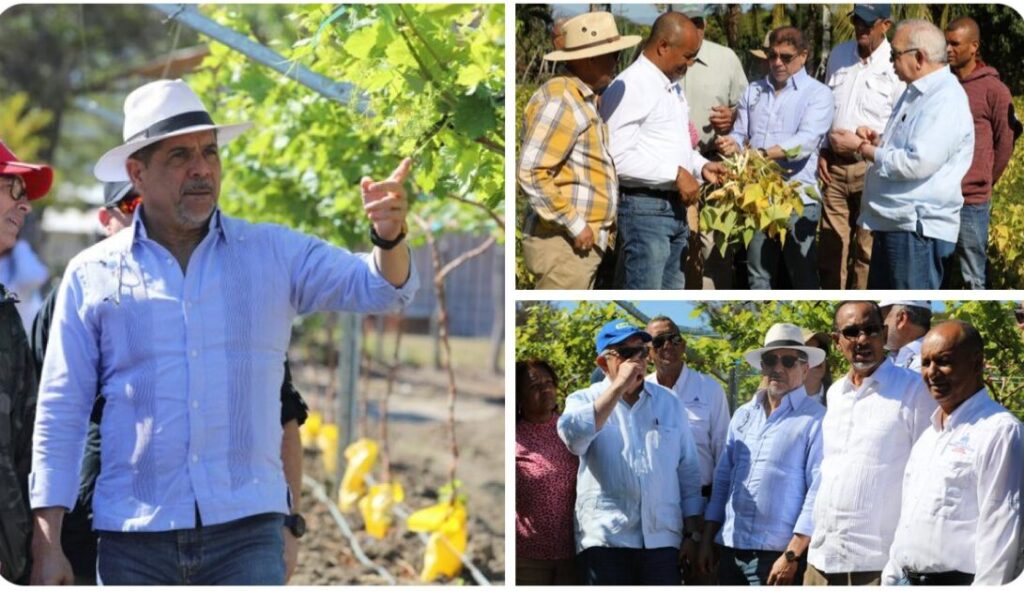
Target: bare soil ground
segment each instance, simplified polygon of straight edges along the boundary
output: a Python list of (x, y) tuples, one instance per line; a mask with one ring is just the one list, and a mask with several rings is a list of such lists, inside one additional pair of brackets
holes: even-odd
[[(502, 583), (505, 578), (504, 519), (504, 377), (486, 371), (457, 369), (456, 431), (460, 454), (457, 472), (468, 498), (469, 532), (467, 555), (491, 583)], [(390, 401), (389, 426), (393, 477), (405, 487), (405, 505), (411, 512), (437, 502), (437, 490), (447, 482), (451, 461), (447, 416), (447, 374), (431, 369), (402, 368)], [(302, 538), (297, 569), (289, 585), (336, 585), (385, 584), (383, 577), (356, 561), (352, 548), (324, 506), (304, 489), (302, 503), (310, 531)], [(401, 584), (418, 584), (425, 546), (417, 535), (408, 531), (397, 517), (385, 540), (377, 540), (363, 531), (362, 519), (358, 511), (345, 515), (365, 553), (375, 563), (385, 568)], [(314, 408), (320, 402), (315, 396), (327, 382), (327, 370), (317, 366), (292, 365), (296, 385)], [(387, 385), (383, 375), (374, 375), (369, 386), (371, 399), (369, 435), (376, 440), (378, 426), (376, 401)], [(324, 483), (324, 471), (318, 453), (306, 452), (304, 472)], [(465, 569), (459, 579), (439, 582), (474, 584)], [(379, 463), (372, 473), (377, 477), (381, 474)]]

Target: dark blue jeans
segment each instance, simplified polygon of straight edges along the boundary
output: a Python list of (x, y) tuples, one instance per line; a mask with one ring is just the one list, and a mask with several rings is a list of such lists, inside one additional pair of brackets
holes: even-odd
[(985, 289), (986, 277), (988, 233), (990, 217), (990, 202), (980, 204), (965, 204), (961, 210), (961, 221), (956, 253), (965, 287), (976, 290)]
[[(783, 553), (775, 551), (745, 550), (735, 549), (719, 546), (721, 551), (718, 574), (719, 578), (718, 585), (738, 585), (742, 586), (757, 585), (767, 585), (767, 580), (773, 565)], [(806, 559), (800, 558), (798, 565), (798, 569), (791, 585), (802, 585), (806, 568)]]
[(954, 243), (926, 237), (918, 233), (901, 231), (895, 232), (873, 231), (873, 246), (868, 279), (868, 289), (939, 289), (950, 264), (955, 247)]
[(97, 572), (100, 584), (108, 585), (284, 585), (284, 564), (283, 515), (270, 512), (217, 525), (162, 532), (119, 532), (99, 531)]
[(747, 265), (750, 289), (771, 289), (778, 273), (780, 256), (784, 260), (790, 280), (792, 289), (819, 289), (818, 264), (816, 238), (817, 227), (821, 214), (821, 206), (817, 203), (804, 205), (803, 215), (792, 214), (789, 221), (786, 238), (784, 246), (777, 239), (771, 239), (763, 232), (756, 232), (748, 246)]
[(679, 549), (670, 547), (647, 549), (591, 547), (578, 554), (582, 582), (587, 585), (680, 585)]
[(684, 265), (689, 232), (685, 209), (678, 195), (660, 191), (644, 193), (642, 189), (625, 188), (619, 202), (617, 215), (618, 233), (616, 245), (618, 256), (616, 264), (616, 286), (625, 289), (681, 289), (685, 287)]

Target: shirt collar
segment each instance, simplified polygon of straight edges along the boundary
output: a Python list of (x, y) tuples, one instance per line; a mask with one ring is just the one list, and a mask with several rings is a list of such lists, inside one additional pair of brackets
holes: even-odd
[[(977, 407), (982, 406), (989, 397), (987, 389), (984, 387), (966, 400), (948, 416), (946, 423), (946, 430), (950, 430), (962, 423), (967, 421), (973, 414)], [(941, 420), (942, 409), (940, 405), (931, 415), (931, 422), (933, 427), (939, 432), (943, 431)]]
[[(875, 66), (880, 65), (884, 66), (890, 64), (891, 51), (891, 47), (887, 39), (883, 37), (881, 44), (870, 54), (867, 61), (868, 65)], [(857, 53), (857, 46), (854, 42), (854, 52), (859, 61), (859, 53)]]
[[(806, 67), (802, 68), (788, 79), (783, 89), (792, 88), (795, 90), (800, 90), (807, 79), (809, 79), (809, 75), (806, 72)], [(764, 82), (770, 90), (774, 91), (774, 87), (770, 73), (765, 76), (763, 80)]]
[[(808, 397), (805, 389), (802, 385), (797, 388), (789, 392), (785, 395), (780, 403), (780, 409), (788, 404), (790, 410), (796, 411)], [(761, 408), (765, 404), (768, 395), (766, 389), (762, 389), (755, 392), (756, 405)]]
[(909, 86), (917, 91), (918, 94), (925, 95), (946, 82), (948, 76), (954, 76), (947, 65), (913, 82)]
[[(145, 206), (144, 202), (140, 204), (135, 214), (131, 225), (126, 231), (130, 232), (131, 238), (127, 243), (132, 244), (138, 241), (149, 239), (147, 230), (142, 220), (142, 211)], [(218, 206), (216, 207), (208, 223), (208, 230), (227, 242), (228, 234)]]
[(680, 82), (672, 82), (661, 70), (642, 53), (641, 53), (637, 61), (641, 64), (642, 67), (649, 70), (649, 75), (656, 76), (660, 84), (663, 85), (666, 90), (670, 90)]
[(572, 86), (574, 86), (576, 90), (584, 101), (593, 101), (597, 96), (591, 88), (576, 76), (569, 75), (567, 78)]

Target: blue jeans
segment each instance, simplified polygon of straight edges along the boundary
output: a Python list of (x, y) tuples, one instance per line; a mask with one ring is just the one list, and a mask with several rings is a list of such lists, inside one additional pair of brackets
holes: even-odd
[(587, 585), (681, 585), (681, 576), (679, 566), (679, 549), (670, 547), (647, 549), (591, 547), (577, 555), (581, 570), (581, 581)]
[[(672, 196), (666, 191), (650, 192), (645, 194), (643, 189), (624, 189), (618, 205), (616, 247), (618, 254), (616, 266), (616, 286), (625, 289), (681, 289), (685, 287), (684, 264), (689, 232), (685, 209), (678, 195)], [(661, 196), (647, 196), (655, 192)]]
[[(777, 551), (743, 550), (719, 546), (721, 552), (718, 573), (718, 585), (738, 585), (742, 586), (761, 585), (767, 585), (768, 577), (774, 564), (783, 553)], [(802, 585), (806, 568), (806, 559), (800, 558), (798, 564), (798, 569), (791, 585)]]
[(817, 203), (804, 205), (803, 215), (798, 216), (793, 212), (788, 223), (785, 244), (781, 246), (778, 240), (769, 238), (764, 232), (756, 232), (748, 246), (747, 265), (750, 289), (772, 289), (772, 284), (778, 273), (780, 254), (785, 263), (792, 289), (819, 289), (819, 284), (816, 239), (816, 232), (821, 213), (821, 206)]
[(285, 576), (283, 527), (284, 515), (269, 513), (249, 517), (222, 524), (162, 532), (121, 532), (99, 531), (97, 572), (100, 584), (108, 585), (283, 585)]
[(903, 231), (892, 232), (874, 231), (872, 234), (874, 243), (868, 278), (868, 289), (939, 289), (950, 264), (956, 245), (951, 242), (926, 237), (918, 233)]
[(990, 202), (979, 204), (965, 204), (961, 210), (961, 221), (956, 253), (965, 287), (976, 290), (985, 289), (986, 275), (988, 232), (990, 216)]

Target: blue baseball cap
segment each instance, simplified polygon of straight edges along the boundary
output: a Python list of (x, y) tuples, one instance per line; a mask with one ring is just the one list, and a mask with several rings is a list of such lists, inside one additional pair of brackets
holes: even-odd
[(596, 339), (596, 348), (598, 355), (607, 349), (624, 341), (635, 335), (639, 335), (644, 342), (650, 342), (652, 339), (651, 335), (625, 319), (616, 319), (604, 325), (598, 332)]
[(891, 19), (891, 4), (856, 4), (850, 15), (859, 17), (868, 24), (872, 24), (881, 19)]

